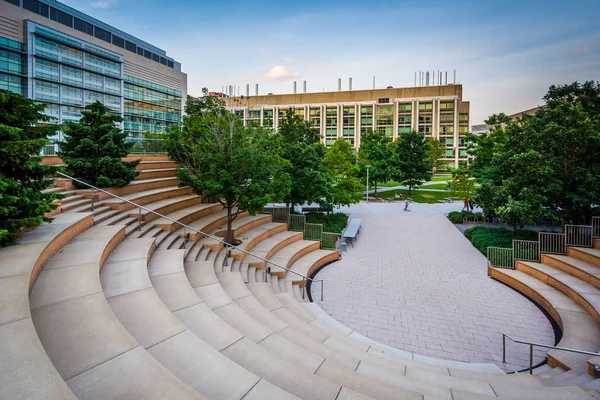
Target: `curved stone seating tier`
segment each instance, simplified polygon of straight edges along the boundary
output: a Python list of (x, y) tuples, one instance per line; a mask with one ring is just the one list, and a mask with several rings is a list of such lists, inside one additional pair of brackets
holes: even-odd
[[(519, 270), (497, 269), (490, 268), (489, 272), (491, 277), (508, 285), (526, 295), (540, 305), (549, 313), (562, 329), (563, 335), (557, 346), (595, 352), (600, 349), (600, 328), (594, 319), (579, 305), (567, 296), (551, 286)], [(579, 373), (586, 373), (588, 369), (587, 360), (591, 357), (581, 354), (572, 353), (556, 350), (552, 350), (547, 353), (549, 366), (560, 366), (566, 369), (571, 369)]]
[[(246, 213), (245, 215), (239, 215), (232, 223), (232, 228), (235, 239), (248, 241), (248, 237), (244, 234), (254, 228), (263, 226), (265, 224), (272, 222), (272, 216), (263, 214), (250, 215)], [(223, 242), (218, 241), (207, 237), (203, 242), (203, 246), (209, 248), (214, 251), (219, 251), (224, 246)], [(221, 236), (224, 240), (224, 233), (228, 227), (226, 223), (217, 227), (208, 233), (214, 236)], [(216, 234), (222, 231), (222, 234), (218, 235)]]
[(44, 398), (69, 399), (75, 397), (52, 363), (41, 343), (31, 318), (29, 303), (29, 291), (46, 263), (72, 239), (93, 225), (93, 216), (89, 214), (73, 214), (57, 215), (52, 224), (44, 223), (34, 230), (25, 234), (18, 239), (19, 245), (0, 249), (1, 266), (0, 271), (0, 399), (23, 399)]
[[(176, 169), (181, 167), (178, 164), (170, 160), (166, 159), (167, 158), (158, 160), (148, 160), (146, 155), (145, 159), (143, 158), (141, 162), (136, 166), (136, 170), (141, 171), (147, 170), (168, 169)], [(129, 162), (139, 158), (132, 156)]]
[[(268, 259), (274, 263), (290, 269), (297, 260), (307, 254), (320, 249), (320, 242), (308, 240), (300, 240), (289, 244), (268, 257)], [(278, 277), (285, 278), (287, 271), (284, 269), (272, 264), (268, 264), (267, 266), (270, 270), (271, 275), (277, 275)], [(257, 267), (254, 263), (251, 265)]]
[[(264, 258), (269, 259), (280, 250), (293, 243), (298, 241), (303, 240), (303, 233), (301, 232), (283, 231), (266, 238), (259, 243), (252, 249), (252, 253)], [(259, 269), (264, 269), (265, 263), (264, 261), (251, 255), (248, 255), (242, 259), (242, 265), (247, 265)]]
[[(141, 252), (137, 258), (114, 262), (109, 258), (101, 274), (104, 292), (113, 311), (132, 336), (155, 358), (175, 375), (207, 398), (232, 399), (240, 399), (250, 392), (256, 398), (269, 395), (279, 398), (294, 398), (239, 366), (214, 349), (187, 328), (164, 304), (157, 294), (149, 277), (147, 257)], [(172, 293), (168, 287), (173, 278), (173, 272), (182, 273), (183, 251), (159, 251), (150, 265), (159, 287), (162, 281), (171, 297), (176, 296), (181, 300), (185, 293)], [(149, 255), (154, 247), (154, 241), (148, 238), (126, 239), (130, 246), (145, 247)], [(173, 269), (173, 264), (180, 265), (178, 269)]]
[[(238, 246), (248, 251), (252, 251), (255, 246), (264, 240), (278, 233), (287, 231), (287, 223), (271, 222), (266, 222), (267, 223), (254, 227), (238, 237), (236, 238), (243, 242)], [(235, 260), (239, 261), (246, 257), (247, 254), (236, 249), (231, 249), (231, 255)], [(242, 263), (238, 263), (239, 266)]]
[(175, 177), (177, 168), (157, 168), (151, 169), (137, 170), (141, 173), (133, 180), (138, 180), (158, 178), (171, 177)]
[(600, 245), (596, 239), (595, 244), (596, 248), (588, 248), (568, 247), (568, 255), (587, 262), (600, 267), (600, 249)]
[(541, 259), (542, 263), (558, 269), (576, 277), (583, 281), (591, 284), (597, 288), (600, 288), (600, 267), (591, 263), (569, 256), (557, 255), (548, 255), (544, 254)]
[(33, 321), (44, 348), (60, 374), (78, 398), (115, 398), (119, 397), (156, 398), (170, 397), (191, 399), (200, 398), (196, 393), (172, 375), (152, 358), (129, 334), (119, 322), (110, 308), (103, 293), (98, 273), (110, 255), (113, 261), (126, 260), (147, 253), (147, 249), (122, 247), (118, 245), (125, 237), (124, 226), (95, 226), (74, 239), (49, 261), (32, 289), (30, 302)]
[[(222, 289), (218, 290), (216, 279), (212, 262), (216, 257), (212, 257), (212, 261), (189, 263), (185, 263), (187, 275), (182, 275), (182, 270), (176, 271), (177, 262), (164, 262), (160, 264), (170, 267), (157, 268), (158, 260), (150, 260), (150, 275), (158, 294), (173, 313), (191, 330), (216, 349), (241, 366), (271, 382), (281, 388), (302, 398), (336, 398), (341, 387), (313, 374), (315, 369), (320, 365), (316, 362), (302, 361), (305, 352), (301, 349), (293, 351), (293, 346), (277, 336), (245, 314), (227, 295)], [(183, 253), (171, 250), (157, 252), (163, 257), (169, 258), (178, 257), (180, 269)], [(293, 354), (294, 363), (281, 359), (273, 354), (274, 350)], [(197, 280), (207, 284), (193, 289), (189, 282)], [(246, 332), (239, 332), (236, 328), (245, 323), (242, 327)], [(347, 395), (354, 394), (348, 390)], [(254, 342), (259, 340), (260, 346)], [(202, 297), (207, 294), (211, 296)]]

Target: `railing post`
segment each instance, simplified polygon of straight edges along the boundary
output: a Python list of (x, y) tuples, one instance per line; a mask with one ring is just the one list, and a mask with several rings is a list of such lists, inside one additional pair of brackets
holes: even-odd
[(533, 361), (533, 344), (530, 344), (530, 365), (529, 369), (530, 375), (532, 375)]
[(91, 188), (91, 210), (93, 213), (94, 209), (94, 188)]
[(303, 276), (303, 281), (302, 279), (303, 284), (302, 297), (302, 299), (305, 299), (305, 290), (306, 284), (306, 280)]
[(137, 209), (139, 210), (138, 217), (138, 231), (141, 231), (142, 223), (142, 209), (140, 208)]
[(502, 351), (503, 357), (502, 362), (505, 363), (506, 363), (506, 336), (503, 332), (502, 334)]
[(321, 280), (321, 301), (323, 301), (323, 284), (324, 284), (323, 280)]

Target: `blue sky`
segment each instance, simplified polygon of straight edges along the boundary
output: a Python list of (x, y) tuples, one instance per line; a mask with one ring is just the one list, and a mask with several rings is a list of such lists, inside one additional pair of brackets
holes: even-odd
[(457, 82), (463, 84), (463, 99), (471, 101), (471, 124), (481, 123), (490, 114), (500, 112), (512, 113), (537, 106), (549, 85), (600, 79), (600, 0), (538, 0), (372, 1), (241, 1), (91, 0), (64, 0), (67, 4), (166, 50), (168, 55), (181, 62), (188, 77), (189, 94), (198, 95), (203, 87), (219, 92), (223, 85), (239, 86), (244, 94), (246, 83), (250, 83), (252, 95), (255, 83), (259, 83), (259, 93), (290, 93), (295, 79), (300, 90), (302, 81), (307, 80), (308, 92), (337, 90), (337, 78), (342, 78), (342, 88), (347, 88), (348, 77), (353, 77), (353, 89), (370, 89), (374, 75), (377, 87), (414, 85), (414, 72), (430, 70), (457, 71)]

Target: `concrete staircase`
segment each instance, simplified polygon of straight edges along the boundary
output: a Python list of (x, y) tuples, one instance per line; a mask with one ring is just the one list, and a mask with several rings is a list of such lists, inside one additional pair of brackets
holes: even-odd
[[(588, 359), (549, 352), (549, 364), (535, 370), (535, 374), (505, 374), (496, 366), (430, 358), (385, 346), (339, 324), (314, 303), (309, 303), (304, 280), (298, 275), (265, 262), (238, 249), (226, 249), (219, 242), (182, 229), (174, 220), (216, 236), (224, 229), (225, 215), (220, 205), (208, 203), (173, 182), (176, 165), (157, 156), (140, 164), (143, 175), (119, 194), (169, 218), (162, 218), (146, 211), (141, 214), (127, 203), (101, 197), (92, 211), (84, 193), (73, 192), (54, 221), (24, 235), (18, 245), (0, 251), (0, 398), (21, 399), (41, 398), (250, 399), (588, 399), (598, 396), (599, 380), (590, 375)], [(519, 263), (517, 270), (491, 270), (492, 276), (514, 286), (545, 306), (562, 327), (564, 346), (599, 350), (597, 249), (571, 249), (568, 257), (553, 256), (538, 263)], [(234, 223), (235, 237), (242, 242), (239, 247), (273, 261), (301, 275), (312, 275), (317, 269), (337, 259), (338, 252), (320, 249), (317, 242), (304, 240), (301, 233), (287, 231), (287, 225), (273, 222), (270, 216), (241, 213)]]

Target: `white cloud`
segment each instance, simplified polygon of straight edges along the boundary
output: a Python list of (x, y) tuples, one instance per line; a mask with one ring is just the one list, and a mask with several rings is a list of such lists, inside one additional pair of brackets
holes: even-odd
[(93, 8), (105, 9), (114, 7), (117, 3), (117, 0), (99, 0), (97, 1), (91, 1), (89, 2), (89, 6)]
[(292, 79), (298, 77), (298, 72), (290, 70), (288, 70), (285, 66), (281, 65), (282, 66), (275, 66), (265, 75), (265, 79), (269, 81), (283, 81)]

